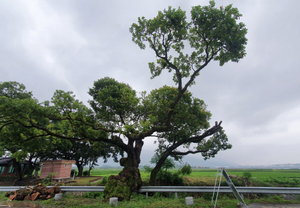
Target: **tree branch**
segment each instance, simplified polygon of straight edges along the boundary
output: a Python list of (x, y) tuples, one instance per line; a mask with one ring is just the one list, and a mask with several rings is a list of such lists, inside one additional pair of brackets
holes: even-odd
[(66, 139), (70, 141), (88, 141), (86, 140), (93, 141), (100, 141), (118, 146), (119, 147), (123, 150), (127, 152), (128, 149), (126, 144), (124, 143), (123, 143), (122, 139), (116, 139), (116, 136), (112, 136), (112, 139), (109, 139), (105, 137), (91, 138), (85, 136), (87, 135), (82, 135), (86, 137), (81, 138), (71, 137), (56, 133), (44, 127), (37, 125), (30, 120), (27, 121), (31, 124), (29, 125), (27, 125), (22, 122), (18, 120), (15, 121), (25, 128), (33, 128), (41, 130), (47, 134), (42, 135), (45, 136), (52, 136), (57, 137), (62, 139)]
[(184, 139), (170, 146), (166, 151), (166, 152), (170, 152), (170, 153), (177, 148), (183, 144), (190, 143), (196, 143), (200, 142), (205, 138), (209, 136), (211, 136), (215, 133), (221, 130), (222, 130), (221, 124), (222, 122), (221, 120), (218, 124), (216, 121), (215, 126), (214, 126), (207, 130), (201, 135), (193, 137), (187, 138), (189, 139)]
[(169, 155), (172, 156), (184, 156), (190, 154), (195, 154), (210, 151), (208, 150), (201, 150), (193, 151), (189, 150), (191, 151), (181, 152), (174, 151)]

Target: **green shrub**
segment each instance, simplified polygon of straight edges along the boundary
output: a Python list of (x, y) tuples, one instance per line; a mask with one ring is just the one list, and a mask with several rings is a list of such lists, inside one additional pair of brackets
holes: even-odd
[(180, 174), (185, 175), (190, 175), (192, 171), (192, 170), (191, 166), (187, 163), (179, 170)]
[(177, 173), (173, 173), (172, 176), (172, 185), (175, 186), (183, 186), (184, 185), (183, 180), (183, 178)]
[(70, 177), (74, 177), (73, 176), (75, 172), (75, 177), (77, 175), (77, 171), (74, 169), (72, 169), (71, 172)]
[(183, 185), (183, 181), (182, 176), (179, 175), (179, 173), (172, 173), (168, 171), (160, 171), (157, 175), (157, 179), (160, 185), (168, 185), (177, 186), (181, 186)]
[(243, 173), (243, 178), (247, 180), (248, 182), (251, 177), (252, 177), (252, 173), (248, 171), (244, 172)]
[(87, 170), (83, 171), (83, 176), (88, 176), (89, 172), (90, 171)]
[(143, 168), (146, 173), (150, 173), (151, 172), (153, 168), (152, 169), (149, 165), (145, 165), (144, 167), (143, 165)]
[(56, 175), (58, 173), (51, 173), (49, 174), (43, 179), (42, 184), (47, 185), (45, 186), (54, 185), (53, 181), (52, 183), (52, 176)]
[(108, 177), (106, 176), (104, 176), (101, 181), (101, 185), (106, 185), (107, 181), (108, 181)]

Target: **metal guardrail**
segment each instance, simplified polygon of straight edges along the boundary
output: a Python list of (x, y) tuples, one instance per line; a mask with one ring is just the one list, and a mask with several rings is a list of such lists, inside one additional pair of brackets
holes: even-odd
[[(178, 193), (184, 192), (187, 193), (213, 193), (214, 189), (214, 186), (142, 186), (139, 191), (141, 193), (146, 193), (146, 197), (149, 192), (164, 192), (175, 193), (175, 198)], [(235, 187), (239, 193), (252, 193), (259, 194), (257, 193), (266, 194), (295, 194), (300, 195), (300, 187), (244, 187)], [(105, 187), (106, 186), (59, 186), (63, 192), (103, 192)], [(16, 186), (0, 186), (0, 192), (13, 191), (21, 188), (25, 188), (23, 185), (22, 187)], [(229, 186), (221, 186), (219, 192), (222, 193), (233, 193)], [(52, 187), (51, 185), (47, 187)]]
[[(142, 193), (146, 193), (146, 198), (148, 197), (148, 193), (151, 192), (164, 192), (175, 193), (175, 198), (177, 198), (177, 193), (183, 192), (186, 193), (213, 193), (214, 189), (214, 186), (142, 186), (139, 191), (140, 192)], [(240, 193), (254, 193), (259, 194), (257, 193), (266, 194), (299, 194), (300, 196), (300, 188), (290, 187), (236, 187), (237, 191)], [(221, 186), (219, 190), (220, 193), (232, 193), (232, 191), (230, 187), (226, 186)]]

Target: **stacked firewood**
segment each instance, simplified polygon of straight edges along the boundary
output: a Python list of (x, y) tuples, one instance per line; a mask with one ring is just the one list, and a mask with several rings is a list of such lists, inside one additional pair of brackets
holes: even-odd
[(46, 200), (51, 198), (55, 196), (55, 194), (60, 193), (61, 193), (61, 189), (57, 186), (56, 186), (49, 188), (41, 184), (38, 185), (33, 187), (31, 187), (21, 188), (21, 189), (9, 192), (6, 192), (5, 196), (8, 197), (10, 201), (15, 200), (29, 200), (34, 201), (37, 199), (42, 199)]

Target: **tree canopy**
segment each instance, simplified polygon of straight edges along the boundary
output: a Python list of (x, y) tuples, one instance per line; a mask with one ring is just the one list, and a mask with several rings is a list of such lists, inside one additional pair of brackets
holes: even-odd
[[(148, 64), (153, 78), (159, 76), (163, 70), (173, 73), (173, 80), (177, 86), (177, 90), (172, 98), (169, 99), (168, 109), (165, 109), (161, 115), (165, 117), (166, 124), (175, 124), (174, 127), (159, 133), (159, 147), (161, 154), (161, 161), (158, 162), (151, 175), (150, 183), (155, 180), (155, 176), (158, 172), (168, 156), (180, 156), (193, 153), (202, 153), (205, 159), (212, 157), (220, 150), (230, 149), (232, 145), (226, 144), (227, 138), (221, 127), (221, 122), (218, 123), (208, 131), (203, 132), (203, 129), (207, 129), (208, 121), (210, 114), (201, 112), (195, 114), (197, 108), (188, 108), (187, 115), (193, 115), (193, 118), (186, 118), (184, 128), (177, 125), (170, 120), (177, 118), (176, 109), (186, 93), (188, 88), (195, 83), (195, 78), (199, 75), (201, 70), (207, 66), (213, 60), (218, 61), (221, 66), (230, 61), (237, 62), (246, 55), (245, 48), (247, 41), (246, 35), (247, 31), (244, 22), (237, 23), (238, 19), (242, 16), (237, 9), (230, 5), (224, 7), (216, 8), (214, 0), (207, 6), (196, 6), (191, 8), (191, 21), (187, 20), (186, 13), (179, 8), (175, 9), (171, 7), (162, 11), (159, 11), (157, 16), (151, 19), (147, 19), (144, 17), (138, 18), (138, 22), (132, 24), (130, 31), (132, 34), (132, 39), (141, 49), (145, 49), (147, 43), (156, 56), (156, 62), (151, 62)], [(196, 150), (188, 150), (184, 152), (177, 151), (179, 146), (189, 147), (191, 143), (197, 144)], [(199, 106), (204, 107), (204, 102), (196, 99), (193, 102)], [(213, 138), (206, 140), (204, 138), (214, 134)]]
[[(215, 1), (210, 1), (210, 5), (206, 6), (194, 6), (191, 10), (191, 20), (187, 22), (186, 12), (181, 10), (180, 8), (176, 9), (169, 7), (167, 10), (159, 11), (157, 16), (148, 20), (144, 17), (138, 18), (138, 23), (132, 24), (130, 31), (132, 34), (132, 40), (142, 49), (146, 49), (146, 43), (148, 43), (150, 48), (155, 52), (156, 58), (156, 63), (150, 61), (149, 66), (153, 78), (160, 75), (163, 69), (173, 73), (173, 80), (178, 86), (179, 93), (183, 92), (192, 84), (199, 73), (207, 64), (213, 60), (218, 61), (221, 66), (230, 61), (237, 62), (246, 55), (245, 48), (247, 41), (246, 36), (247, 30), (242, 22), (238, 23), (237, 20), (242, 16), (237, 9), (229, 5), (225, 7), (215, 8)], [(183, 78), (187, 78), (187, 82), (183, 84)], [(189, 46), (189, 51), (185, 48)]]
[[(6, 152), (18, 162), (27, 159), (50, 159), (64, 159), (75, 160), (81, 174), (84, 165), (92, 164), (91, 169), (96, 163), (98, 158), (103, 157), (106, 162), (107, 157), (114, 156), (116, 159), (117, 150), (105, 144), (87, 142), (78, 138), (90, 131), (88, 127), (84, 127), (75, 119), (86, 117), (91, 112), (82, 103), (75, 99), (71, 92), (66, 92), (59, 90), (55, 92), (50, 105), (49, 101), (42, 103), (33, 98), (31, 92), (27, 92), (24, 85), (16, 82), (5, 82), (0, 84), (0, 113), (1, 117), (0, 122), (0, 144), (2, 152)], [(66, 140), (65, 141), (58, 137), (60, 135), (74, 139), (70, 141)], [(95, 131), (96, 136), (104, 132)]]

